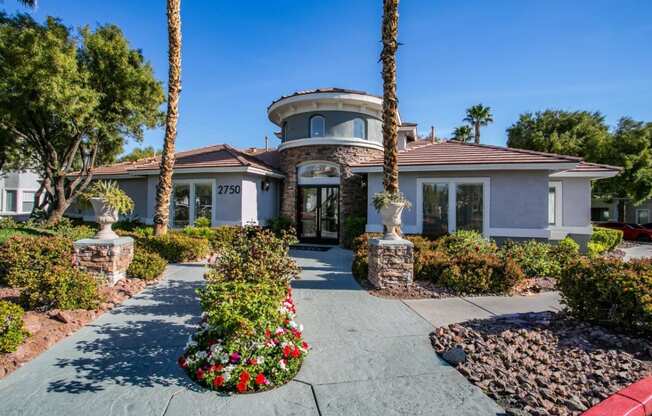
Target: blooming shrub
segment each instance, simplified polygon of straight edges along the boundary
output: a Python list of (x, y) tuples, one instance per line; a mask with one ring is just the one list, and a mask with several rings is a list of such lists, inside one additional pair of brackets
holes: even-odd
[(597, 258), (582, 258), (571, 264), (565, 269), (557, 283), (558, 288), (561, 292), (562, 300), (571, 314), (579, 319), (590, 321), (622, 330), (652, 334), (652, 261), (648, 259), (625, 262), (619, 259)]
[(127, 276), (130, 278), (136, 278), (148, 281), (156, 280), (164, 271), (168, 262), (156, 253), (136, 244), (134, 248), (134, 256), (132, 261), (127, 270)]
[(0, 352), (5, 353), (14, 352), (28, 334), (23, 327), (23, 319), (24, 312), (21, 307), (10, 302), (0, 300)]
[(298, 371), (310, 346), (302, 339), (302, 327), (294, 321), (296, 310), (288, 283), (298, 272), (298, 268), (288, 256), (288, 248), (291, 238), (287, 236), (279, 238), (271, 231), (253, 227), (245, 227), (237, 233), (233, 245), (221, 253), (220, 259), (206, 275), (207, 283), (205, 288), (198, 290), (203, 313), (200, 330), (190, 337), (184, 353), (179, 359), (179, 364), (190, 377), (207, 388), (220, 391), (241, 393), (265, 390), (289, 382)]
[(178, 263), (197, 260), (205, 258), (209, 254), (210, 250), (209, 244), (207, 238), (197, 238), (188, 236), (181, 233), (172, 232), (165, 235), (149, 237), (141, 239), (141, 243), (147, 248), (155, 252), (171, 263)]
[(46, 237), (14, 236), (5, 242), (0, 249), (0, 275), (2, 280), (12, 287), (24, 287), (28, 282), (39, 279), (47, 271), (55, 267), (72, 267), (73, 257), (73, 245), (70, 239), (62, 237)]
[(30, 274), (20, 293), (20, 302), (29, 309), (51, 309), (55, 308), (67, 310), (78, 309), (86, 309), (91, 310), (98, 307), (101, 299), (98, 289), (98, 282), (91, 274), (69, 266), (57, 265), (47, 269), (39, 276)]
[(206, 279), (210, 282), (218, 282), (226, 280), (272, 280), (287, 283), (298, 275), (299, 269), (295, 262), (288, 256), (288, 250), (290, 245), (297, 241), (295, 236), (288, 233), (282, 233), (279, 238), (270, 230), (252, 226), (246, 226), (239, 229), (230, 244), (221, 250), (219, 258), (206, 275)]

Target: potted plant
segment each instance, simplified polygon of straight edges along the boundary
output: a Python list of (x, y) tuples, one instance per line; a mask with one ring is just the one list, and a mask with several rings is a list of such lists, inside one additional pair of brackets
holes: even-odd
[(391, 240), (399, 240), (402, 238), (395, 232), (401, 226), (401, 216), (403, 209), (412, 207), (410, 201), (400, 192), (393, 192), (384, 191), (375, 194), (373, 198), (373, 204), (375, 208), (381, 215), (384, 228), (384, 239)]
[(90, 186), (82, 195), (82, 200), (90, 204), (93, 208), (95, 215), (96, 221), (101, 228), (95, 236), (96, 239), (114, 239), (119, 237), (111, 228), (112, 224), (118, 221), (120, 214), (127, 214), (132, 212), (134, 207), (133, 200), (122, 191), (114, 181), (97, 181)]

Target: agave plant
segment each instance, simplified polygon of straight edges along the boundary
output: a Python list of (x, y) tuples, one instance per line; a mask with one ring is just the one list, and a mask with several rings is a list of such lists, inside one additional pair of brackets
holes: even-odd
[(81, 195), (81, 201), (88, 204), (92, 198), (100, 198), (112, 209), (117, 210), (119, 214), (127, 214), (132, 212), (134, 208), (134, 202), (126, 193), (119, 188), (117, 182), (113, 181), (97, 181), (87, 188), (87, 190)]

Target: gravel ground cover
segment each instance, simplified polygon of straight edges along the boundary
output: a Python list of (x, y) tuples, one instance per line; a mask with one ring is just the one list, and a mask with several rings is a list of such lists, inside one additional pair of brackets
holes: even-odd
[(573, 320), (560, 313), (542, 312), (499, 316), (491, 319), (470, 321), (438, 328), (430, 335), (432, 344), (437, 353), (457, 368), (459, 372), (497, 401), (510, 415), (578, 415), (622, 388), (652, 373), (652, 340), (648, 338), (638, 338), (615, 333), (601, 327)]
[[(149, 282), (139, 279), (130, 278), (121, 280), (112, 287), (104, 287), (99, 290), (104, 300), (96, 310), (61, 310), (55, 309), (47, 311), (26, 311), (23, 319), (25, 328), (30, 334), (14, 353), (0, 353), (0, 379), (6, 376), (25, 363), (31, 360), (64, 338), (75, 332), (104, 313), (137, 294), (148, 285), (157, 283), (157, 280)], [(0, 300), (17, 302), (20, 293), (19, 289), (0, 287)]]

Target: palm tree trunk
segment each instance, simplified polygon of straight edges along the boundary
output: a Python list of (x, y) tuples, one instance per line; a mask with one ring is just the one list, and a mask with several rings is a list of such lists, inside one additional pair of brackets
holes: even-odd
[(398, 8), (399, 0), (384, 0), (384, 10), (382, 26), (382, 38), (383, 48), (381, 54), (383, 86), (383, 114), (384, 178), (383, 182), (385, 191), (395, 193), (399, 192), (397, 149), (398, 125), (398, 101), (396, 91), (396, 52), (398, 48), (397, 36), (398, 32)]
[(167, 0), (168, 35), (169, 45), (169, 68), (168, 91), (168, 100), (164, 146), (161, 158), (159, 180), (156, 198), (156, 210), (154, 218), (155, 228), (155, 235), (163, 235), (168, 232), (170, 198), (172, 190), (172, 178), (175, 159), (175, 143), (177, 131), (178, 111), (178, 106), (181, 88), (180, 82), (181, 64), (181, 33), (180, 0)]
[(475, 134), (475, 138), (474, 136), (475, 142), (475, 144), (480, 144), (480, 124), (481, 123), (477, 122), (474, 124)]

